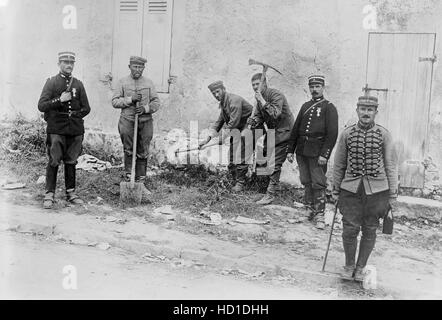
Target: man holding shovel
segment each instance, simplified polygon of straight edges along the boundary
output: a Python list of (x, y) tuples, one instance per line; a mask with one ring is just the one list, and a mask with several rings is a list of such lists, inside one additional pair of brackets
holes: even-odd
[[(395, 210), (396, 199), (398, 190), (398, 176), (397, 159), (391, 136), (387, 129), (375, 123), (375, 117), (378, 111), (378, 98), (366, 95), (359, 98), (357, 105), (358, 123), (345, 129), (339, 139), (334, 162), (333, 185), (333, 196), (343, 216), (343, 232), (342, 236), (345, 255), (345, 266), (341, 275), (346, 278), (353, 278), (360, 282), (363, 278), (363, 270), (375, 245), (376, 239), (376, 231), (379, 225), (379, 219), (384, 217), (390, 207)], [(360, 242), (358, 259), (355, 261), (357, 246), (357, 237), (362, 230), (362, 236)]]
[[(203, 141), (199, 144), (200, 149), (209, 143), (219, 132), (225, 124), (225, 130), (220, 138), (220, 144), (230, 136), (229, 164), (228, 168), (234, 180), (235, 184), (232, 190), (235, 192), (239, 192), (243, 191), (246, 180), (246, 175), (248, 171), (248, 166), (245, 159), (248, 157), (245, 155), (246, 149), (246, 144), (245, 137), (239, 134), (247, 127), (247, 120), (251, 114), (253, 106), (240, 96), (226, 92), (226, 89), (222, 81), (216, 81), (208, 86), (215, 99), (220, 102), (219, 106), (220, 112), (218, 119), (212, 127), (211, 133), (208, 138)], [(230, 130), (238, 130), (238, 136)], [(239, 156), (237, 154), (241, 152)]]
[(147, 159), (150, 145), (153, 135), (153, 123), (152, 114), (158, 111), (160, 107), (160, 102), (152, 80), (142, 76), (143, 74), (147, 60), (141, 57), (131, 56), (129, 65), (130, 75), (120, 80), (114, 91), (112, 102), (114, 108), (121, 109), (121, 113), (118, 127), (124, 150), (124, 163), (127, 181), (131, 180), (131, 169), (133, 153), (134, 131), (136, 115), (138, 115), (138, 126), (136, 152), (135, 181), (140, 183), (144, 182), (146, 175)]
[(46, 192), (43, 205), (45, 209), (51, 209), (54, 204), (54, 197), (56, 188), (57, 174), (60, 163), (63, 161), (64, 165), (66, 196), (67, 200), (73, 204), (82, 204), (84, 203), (76, 193), (76, 168), (77, 160), (81, 153), (84, 133), (84, 119), (91, 111), (85, 89), (82, 82), (72, 76), (72, 73), (76, 59), (75, 53), (71, 52), (61, 52), (58, 56), (60, 72), (55, 76), (47, 80), (40, 97), (38, 104), (39, 111), (44, 112), (44, 118), (47, 123), (47, 141), (46, 141), (49, 160), (46, 171)]

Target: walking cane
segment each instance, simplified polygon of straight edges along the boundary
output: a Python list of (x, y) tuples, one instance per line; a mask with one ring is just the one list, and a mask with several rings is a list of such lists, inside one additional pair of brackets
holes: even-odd
[(335, 222), (335, 218), (337, 213), (338, 207), (338, 202), (336, 202), (335, 207), (333, 218), (331, 226), (330, 234), (329, 236), (327, 248), (322, 269), (322, 272), (326, 271), (325, 270), (326, 263), (330, 246), (331, 241), (333, 232), (333, 230)]

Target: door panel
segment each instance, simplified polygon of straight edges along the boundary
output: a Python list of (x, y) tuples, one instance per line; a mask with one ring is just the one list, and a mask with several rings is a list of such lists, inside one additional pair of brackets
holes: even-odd
[[(435, 46), (435, 34), (387, 33), (369, 33), (369, 40), (367, 71), (367, 86), (371, 95), (378, 96), (380, 105), (376, 121), (387, 128), (391, 132), (399, 153), (400, 165), (409, 160), (423, 160), (427, 151), (427, 142), (433, 61)], [(407, 176), (407, 166), (401, 165), (401, 177)], [(423, 179), (407, 179), (407, 181), (423, 181)], [(386, 89), (389, 91), (380, 91), (375, 89)], [(413, 185), (412, 187), (424, 187)]]

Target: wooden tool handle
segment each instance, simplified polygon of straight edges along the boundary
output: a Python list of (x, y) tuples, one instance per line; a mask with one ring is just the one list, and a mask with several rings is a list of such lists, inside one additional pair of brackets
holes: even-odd
[(337, 215), (338, 207), (338, 203), (335, 204), (335, 209), (332, 222), (331, 227), (330, 233), (328, 241), (327, 248), (325, 255), (323, 264), (322, 271), (323, 272), (325, 271), (326, 261), (327, 263), (328, 254), (330, 247), (331, 240), (332, 238), (335, 221), (336, 215)]
[[(138, 121), (138, 115), (136, 112), (135, 114), (134, 129), (133, 144), (132, 163), (131, 173), (131, 177), (130, 184), (131, 188), (134, 188), (135, 184), (135, 170), (137, 154), (137, 149)], [(137, 107), (139, 104), (139, 102), (137, 102)]]
[[(266, 78), (266, 74), (268, 67), (263, 67), (263, 70), (260, 83), (258, 88), (258, 92), (261, 92), (263, 84)], [(258, 100), (255, 105), (254, 103), (253, 109), (251, 114), (251, 118), (255, 118), (253, 117), (255, 116), (258, 103)], [(249, 130), (252, 129), (250, 124), (248, 127)]]

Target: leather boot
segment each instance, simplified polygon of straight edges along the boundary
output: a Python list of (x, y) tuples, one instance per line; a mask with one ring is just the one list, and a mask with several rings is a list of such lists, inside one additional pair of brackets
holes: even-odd
[(49, 193), (47, 192), (55, 193), (56, 187), (57, 176), (58, 170), (58, 166), (50, 166), (48, 163), (46, 170), (46, 192)]
[(357, 263), (357, 268), (362, 269), (366, 266), (369, 257), (375, 245), (376, 240), (376, 236), (375, 234), (376, 230), (374, 230), (374, 238), (372, 234), (370, 237), (369, 237), (362, 235), (359, 248), (359, 251)]
[(126, 174), (126, 177), (131, 174), (132, 160), (132, 156), (130, 155), (125, 154), (124, 157), (124, 166)]
[(135, 175), (135, 179), (137, 182), (141, 182), (141, 180), (145, 181), (146, 177), (147, 159), (137, 159), (136, 162)]
[(76, 188), (76, 169), (75, 164), (66, 164), (64, 165), (65, 185), (65, 189), (67, 190), (71, 190)]
[(349, 239), (343, 239), (343, 245), (345, 256), (345, 266), (350, 268), (350, 267), (354, 269), (355, 267), (355, 261), (357, 246), (357, 238), (355, 238), (351, 240)]
[(84, 201), (75, 193), (75, 189), (71, 189), (66, 191), (66, 197), (67, 201), (73, 204), (78, 205), (84, 204)]
[(308, 184), (304, 186), (304, 204), (309, 207), (313, 207), (313, 192), (312, 185), (310, 184)]
[(323, 189), (314, 189), (313, 192), (313, 209), (309, 219), (311, 220), (316, 219), (316, 225), (318, 229), (324, 229), (325, 227), (325, 222), (324, 218), (325, 210), (325, 204), (326, 200), (325, 195), (325, 190)]
[(236, 184), (237, 178), (237, 169), (235, 164), (231, 163), (228, 166), (228, 171), (231, 176), (232, 180), (232, 184)]
[(45, 195), (44, 199), (43, 208), (46, 209), (52, 209), (54, 205), (55, 201), (54, 196), (55, 198), (55, 194), (52, 192), (47, 192)]

